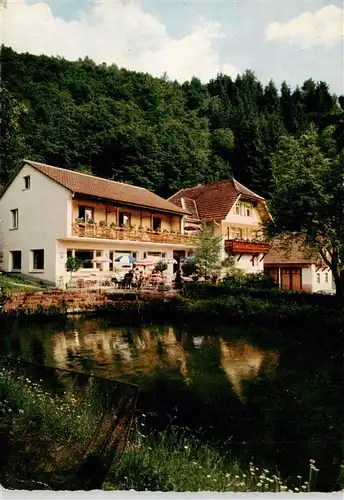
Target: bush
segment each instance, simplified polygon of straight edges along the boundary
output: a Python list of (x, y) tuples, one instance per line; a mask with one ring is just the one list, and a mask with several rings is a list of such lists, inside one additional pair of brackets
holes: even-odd
[(264, 273), (250, 273), (252, 274), (233, 272), (232, 274), (228, 275), (223, 279), (221, 284), (222, 286), (237, 287), (245, 287), (259, 289), (278, 289), (278, 284), (274, 282), (271, 278)]

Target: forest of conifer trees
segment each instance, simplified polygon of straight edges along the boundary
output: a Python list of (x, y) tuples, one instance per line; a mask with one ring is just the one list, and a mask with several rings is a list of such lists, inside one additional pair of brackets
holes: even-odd
[(19, 159), (26, 158), (134, 184), (148, 188), (165, 197), (184, 187), (228, 178), (233, 175), (241, 182), (265, 197), (270, 198), (272, 186), (271, 159), (278, 147), (280, 138), (288, 134), (298, 137), (310, 127), (315, 127), (320, 135), (330, 129), (339, 150), (344, 147), (344, 96), (334, 96), (325, 82), (315, 82), (311, 78), (292, 90), (286, 81), (278, 89), (272, 80), (265, 87), (249, 69), (234, 80), (225, 75), (218, 75), (206, 85), (196, 78), (182, 84), (174, 81), (103, 64), (99, 65), (88, 59), (70, 62), (65, 59), (17, 53), (7, 47), (2, 47), (1, 146), (0, 183), (4, 184), (18, 164)]

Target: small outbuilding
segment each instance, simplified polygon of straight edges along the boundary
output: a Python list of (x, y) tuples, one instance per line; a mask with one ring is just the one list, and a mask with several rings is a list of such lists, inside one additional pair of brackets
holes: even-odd
[(281, 248), (281, 242), (276, 238), (272, 243), (269, 251), (265, 257), (264, 262), (264, 270), (274, 281), (278, 283), (280, 288), (284, 290), (295, 290), (311, 292), (319, 292), (330, 293), (334, 292), (332, 273), (330, 269), (319, 254), (311, 257), (305, 253), (299, 241), (293, 242), (288, 252)]

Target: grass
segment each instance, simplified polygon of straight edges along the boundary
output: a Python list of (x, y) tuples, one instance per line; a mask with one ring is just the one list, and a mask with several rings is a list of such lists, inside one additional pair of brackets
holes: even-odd
[[(317, 471), (314, 460), (310, 460), (308, 478), (296, 476), (294, 480), (282, 478), (278, 471), (270, 471), (253, 463), (245, 464), (234, 460), (224, 453), (193, 436), (190, 429), (172, 426), (159, 433), (148, 431), (144, 415), (140, 414), (134, 421), (130, 438), (124, 451), (114, 463), (103, 485), (104, 490), (170, 491), (269, 492), (309, 492), (315, 490)], [(82, 459), (84, 451), (83, 445), (88, 442), (98, 425), (104, 405), (104, 395), (99, 395), (99, 388), (89, 383), (83, 390), (83, 398), (79, 392), (60, 385), (58, 390), (44, 389), (42, 379), (37, 381), (3, 366), (0, 370), (0, 447), (4, 458), (9, 444), (15, 456), (14, 467), (8, 469), (6, 462), (1, 464), (1, 475), (10, 481), (12, 477), (30, 477), (27, 472), (36, 474), (38, 470), (51, 471), (62, 466), (61, 471), (76, 468)]]
[(104, 410), (102, 399), (93, 388), (91, 378), (82, 391), (73, 391), (72, 387), (67, 383), (65, 387), (56, 380), (58, 389), (44, 388), (44, 380), (32, 379), (22, 373), (5, 365), (0, 368), (0, 447), (2, 451), (0, 471), (1, 482), (9, 487), (19, 478), (27, 480), (60, 470), (65, 471), (75, 469), (82, 459), (89, 443), (97, 429)]
[(191, 435), (190, 430), (172, 426), (156, 436), (149, 435), (142, 419), (138, 419), (135, 423), (131, 439), (125, 451), (110, 472), (103, 486), (104, 490), (169, 491), (181, 492), (186, 491), (250, 492), (305, 492), (314, 491), (316, 477), (318, 470), (315, 466), (314, 460), (310, 459), (309, 468), (309, 476), (304, 480), (301, 476), (297, 476), (293, 482), (283, 480), (278, 472), (272, 473), (266, 469), (258, 467), (252, 462), (245, 466), (239, 462), (231, 460), (225, 455)]
[(41, 383), (35, 383), (31, 379), (6, 368), (0, 368), (0, 391), (2, 398), (0, 402), (0, 410), (2, 416), (11, 415), (13, 427), (23, 430), (27, 427), (27, 422), (40, 422), (40, 432), (46, 439), (58, 436), (62, 439), (77, 440), (88, 434), (90, 437), (101, 416), (93, 411), (98, 409), (92, 393), (86, 394), (86, 404), (84, 399), (70, 391), (66, 391), (62, 394), (55, 394), (51, 391), (44, 390)]
[(27, 280), (20, 276), (12, 275), (0, 274), (0, 286), (4, 288), (5, 293), (20, 292), (46, 291), (52, 289), (49, 286), (31, 281)]

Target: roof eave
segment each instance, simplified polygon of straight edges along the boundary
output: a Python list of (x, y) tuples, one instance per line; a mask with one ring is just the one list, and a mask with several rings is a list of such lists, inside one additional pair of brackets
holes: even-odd
[(91, 199), (107, 201), (108, 202), (114, 203), (125, 206), (129, 206), (141, 209), (141, 210), (145, 209), (152, 210), (164, 213), (169, 213), (182, 216), (185, 215), (189, 215), (190, 213), (180, 209), (176, 206), (176, 210), (170, 209), (172, 210), (164, 209), (147, 205), (141, 205), (137, 204), (127, 201), (119, 201), (104, 197), (101, 197), (83, 193), (81, 192), (73, 192), (73, 194), (82, 197), (86, 197)]

